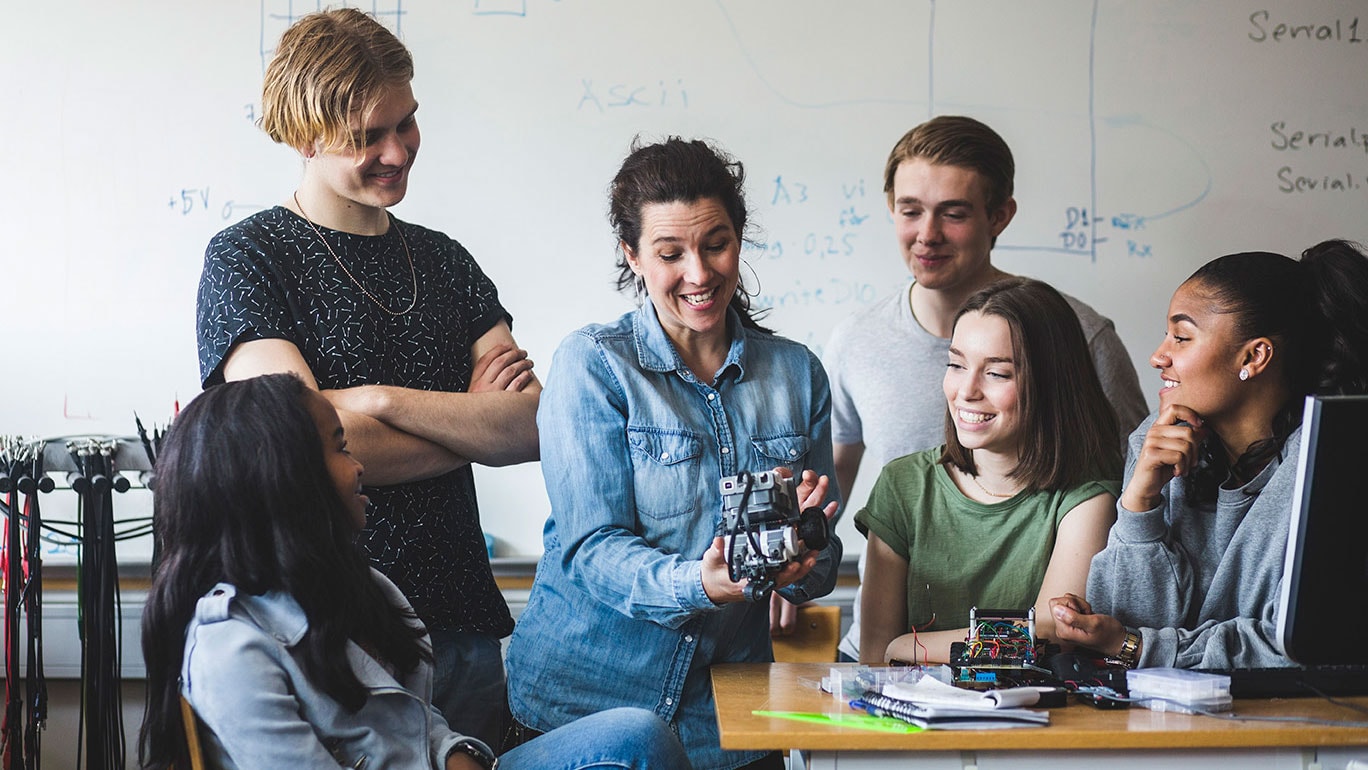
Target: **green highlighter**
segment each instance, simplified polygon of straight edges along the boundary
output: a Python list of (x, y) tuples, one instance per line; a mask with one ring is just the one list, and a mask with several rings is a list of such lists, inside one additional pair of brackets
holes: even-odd
[(753, 710), (752, 714), (756, 716), (787, 719), (803, 722), (894, 733), (909, 733), (920, 732), (923, 728), (892, 717), (884, 717), (857, 713), (833, 715), (824, 713), (779, 711)]

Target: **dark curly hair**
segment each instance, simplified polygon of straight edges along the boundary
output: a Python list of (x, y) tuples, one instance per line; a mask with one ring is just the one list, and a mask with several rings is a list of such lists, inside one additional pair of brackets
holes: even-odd
[[(702, 140), (685, 140), (675, 135), (661, 142), (646, 144), (637, 136), (610, 186), (609, 220), (620, 243), (616, 284), (619, 291), (640, 287), (622, 248), (637, 249), (642, 233), (642, 212), (645, 205), (713, 199), (719, 201), (730, 218), (738, 239), (746, 242), (747, 208), (744, 191), (745, 174), (743, 165), (722, 150)], [(764, 332), (770, 331), (756, 322), (762, 313), (750, 311), (750, 298), (739, 281), (737, 289), (729, 304), (739, 315), (744, 326)]]

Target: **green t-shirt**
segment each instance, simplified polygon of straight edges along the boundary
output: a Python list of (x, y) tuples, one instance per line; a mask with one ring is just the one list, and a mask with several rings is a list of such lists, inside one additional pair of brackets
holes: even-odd
[(1093, 480), (1067, 490), (1026, 492), (990, 505), (969, 499), (957, 488), (946, 467), (937, 462), (943, 450), (939, 447), (898, 458), (884, 467), (864, 508), (855, 515), (856, 526), (866, 537), (871, 530), (908, 562), (907, 621), (921, 630), (944, 630), (968, 626), (970, 607), (1023, 610), (1034, 606), (1055, 542), (1057, 529), (1065, 514), (1081, 503), (1101, 493), (1119, 494), (1119, 482)]

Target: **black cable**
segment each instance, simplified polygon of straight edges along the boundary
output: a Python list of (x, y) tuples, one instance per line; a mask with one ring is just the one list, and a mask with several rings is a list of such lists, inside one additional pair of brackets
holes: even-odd
[(81, 751), (85, 752), (85, 765), (78, 760), (78, 767), (119, 770), (123, 768), (125, 750), (122, 725), (116, 598), (118, 590), (112, 519), (113, 470), (108, 450), (91, 444), (80, 447), (73, 453), (80, 471), (73, 479), (72, 487), (81, 496), (77, 516), (81, 524), (82, 542), (78, 552), (78, 603), (81, 607), (83, 708), (81, 716)]
[[(0, 730), (3, 734), (3, 742), (11, 767), (21, 767), (25, 764), (23, 752), (23, 712), (24, 700), (21, 693), (19, 630), (22, 605), (19, 592), (24, 581), (22, 536), (20, 522), (12, 513), (16, 507), (17, 492), (12, 494), (8, 507), (11, 513), (6, 521), (6, 535), (4, 549), (7, 560), (4, 578), (4, 665), (6, 680), (5, 686), (6, 696), (4, 716)], [(33, 483), (32, 468), (21, 462), (18, 468), (12, 468), (16, 489), (20, 491), (31, 488), (38, 493)]]
[[(42, 575), (40, 548), (41, 507), (39, 494), (53, 490), (52, 482), (43, 473), (43, 443), (29, 444), (6, 441), (0, 446), (1, 484), (8, 497), (1, 506), (6, 517), (10, 535), (6, 540), (6, 555), (8, 559), (5, 638), (8, 699), (4, 727), (5, 767), (35, 770), (41, 766), (41, 734), (47, 719), (48, 697), (42, 655)], [(23, 676), (19, 676), (19, 618), (22, 613), (27, 622), (27, 664)]]
[[(753, 482), (751, 474), (743, 470), (736, 477), (738, 483), (743, 485), (738, 508), (738, 515), (733, 518), (726, 542), (728, 546), (732, 547), (738, 531), (742, 529), (743, 521), (746, 529), (749, 529), (749, 517), (748, 510)], [(725, 555), (728, 561), (729, 575), (732, 582), (739, 582), (742, 576), (731, 551)], [(758, 543), (754, 543), (747, 530), (748, 540), (754, 544), (755, 550), (759, 550)]]
[[(41, 508), (37, 492), (27, 498), (25, 506), (28, 536), (25, 557), (28, 567), (28, 578), (25, 588), (25, 611), (28, 635), (27, 643), (27, 669), (25, 682), (26, 702), (24, 745), (26, 760), (25, 770), (39, 770), (41, 757), (41, 736), (46, 724), (48, 712), (48, 694), (44, 670), (42, 624), (42, 560), (39, 533), (41, 529)], [(38, 452), (34, 460), (34, 476), (43, 477), (43, 452)]]
[[(114, 521), (113, 493), (130, 489), (129, 479), (119, 473), (113, 461), (119, 449), (119, 440), (77, 439), (66, 443), (75, 470), (66, 477), (77, 498), (76, 521), (43, 520), (38, 494), (54, 490), (54, 480), (43, 473), (43, 445), (0, 440), (0, 511), (8, 522), (8, 536), (0, 539), (8, 559), (5, 574), (3, 623), (7, 695), (0, 732), (0, 748), (4, 754), (3, 770), (40, 768), (40, 737), (49, 713), (48, 693), (44, 676), (42, 618), (42, 551), (45, 543), (75, 547), (81, 687), (75, 766), (81, 770), (123, 770), (127, 750), (122, 711), (122, 609), (116, 553), (117, 543), (154, 532), (152, 515)], [(21, 615), (27, 617), (27, 670), (20, 674), (18, 629)], [(18, 473), (15, 451), (24, 459), (23, 474)], [(150, 442), (153, 453), (160, 441), (160, 430)]]
[(1308, 683), (1302, 681), (1302, 685), (1331, 704), (1344, 708), (1368, 714), (1368, 707), (1342, 700), (1328, 694)]
[(153, 533), (153, 528), (150, 524), (145, 526), (123, 532), (118, 533), (114, 539), (118, 542), (137, 539), (145, 537)]
[[(1245, 721), (1304, 724), (1361, 728), (1368, 728), (1368, 721), (1335, 720), (1312, 717), (1286, 716), (1243, 716), (1230, 712), (1219, 712), (1206, 710), (1175, 699), (1154, 696), (1132, 697), (1118, 696), (1114, 693), (1097, 693), (1101, 697), (1112, 701), (1131, 704), (1140, 704), (1150, 702), (1169, 704), (1179, 707), (1185, 712), (1197, 715), (1228, 721)], [(1354, 704), (1338, 703), (1327, 695), (1320, 695), (1328, 701), (1336, 705), (1340, 705), (1359, 710)], [(1090, 688), (1080, 688), (1081, 692)]]
[(56, 545), (68, 546), (73, 545), (79, 546), (82, 540), (82, 536), (77, 532), (72, 532), (60, 529), (57, 527), (44, 523), (42, 529), (49, 532), (54, 532), (68, 539), (66, 542), (58, 541), (45, 537), (41, 538), (46, 542)]
[[(81, 546), (83, 542), (83, 536), (77, 532), (62, 529), (43, 521), (42, 529), (47, 532), (55, 533), (62, 536), (66, 540), (59, 540), (44, 536), (39, 538), (44, 542), (60, 546)], [(116, 531), (113, 538), (117, 541), (122, 541), (135, 539), (147, 536), (154, 533), (154, 524), (150, 521), (135, 526)], [(125, 522), (134, 520), (128, 518)]]
[[(77, 769), (88, 767), (84, 762), (86, 746), (87, 715), (91, 707), (87, 673), (88, 660), (87, 651), (87, 617), (85, 595), (88, 590), (87, 581), (85, 549), (78, 547), (76, 552), (78, 608), (77, 620), (78, 636), (81, 642), (80, 669), (81, 693), (77, 735), (76, 758)], [(77, 521), (82, 524), (89, 505), (86, 492), (88, 485), (73, 485), (73, 490), (78, 493), (77, 512)], [(78, 468), (84, 467), (81, 460), (73, 451), (72, 456)]]
[[(130, 517), (119, 519), (120, 523), (148, 523), (152, 521), (153, 516), (143, 516), (141, 517)], [(80, 526), (78, 521), (55, 519), (47, 519), (44, 524), (58, 524), (70, 526)]]
[(89, 537), (85, 544), (91, 552), (87, 598), (89, 610), (87, 618), (90, 688), (93, 704), (92, 730), (89, 738), (91, 767), (119, 769), (124, 767), (124, 746), (120, 684), (119, 626), (117, 614), (118, 579), (115, 552), (112, 497), (114, 488), (109, 454), (92, 451), (87, 457), (92, 516), (87, 519)]

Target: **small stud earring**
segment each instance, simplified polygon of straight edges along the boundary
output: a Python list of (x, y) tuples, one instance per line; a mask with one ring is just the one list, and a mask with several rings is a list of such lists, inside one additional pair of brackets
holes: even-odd
[(1239, 379), (1242, 381), (1248, 381), (1250, 374), (1248, 368), (1242, 368), (1239, 373)]

